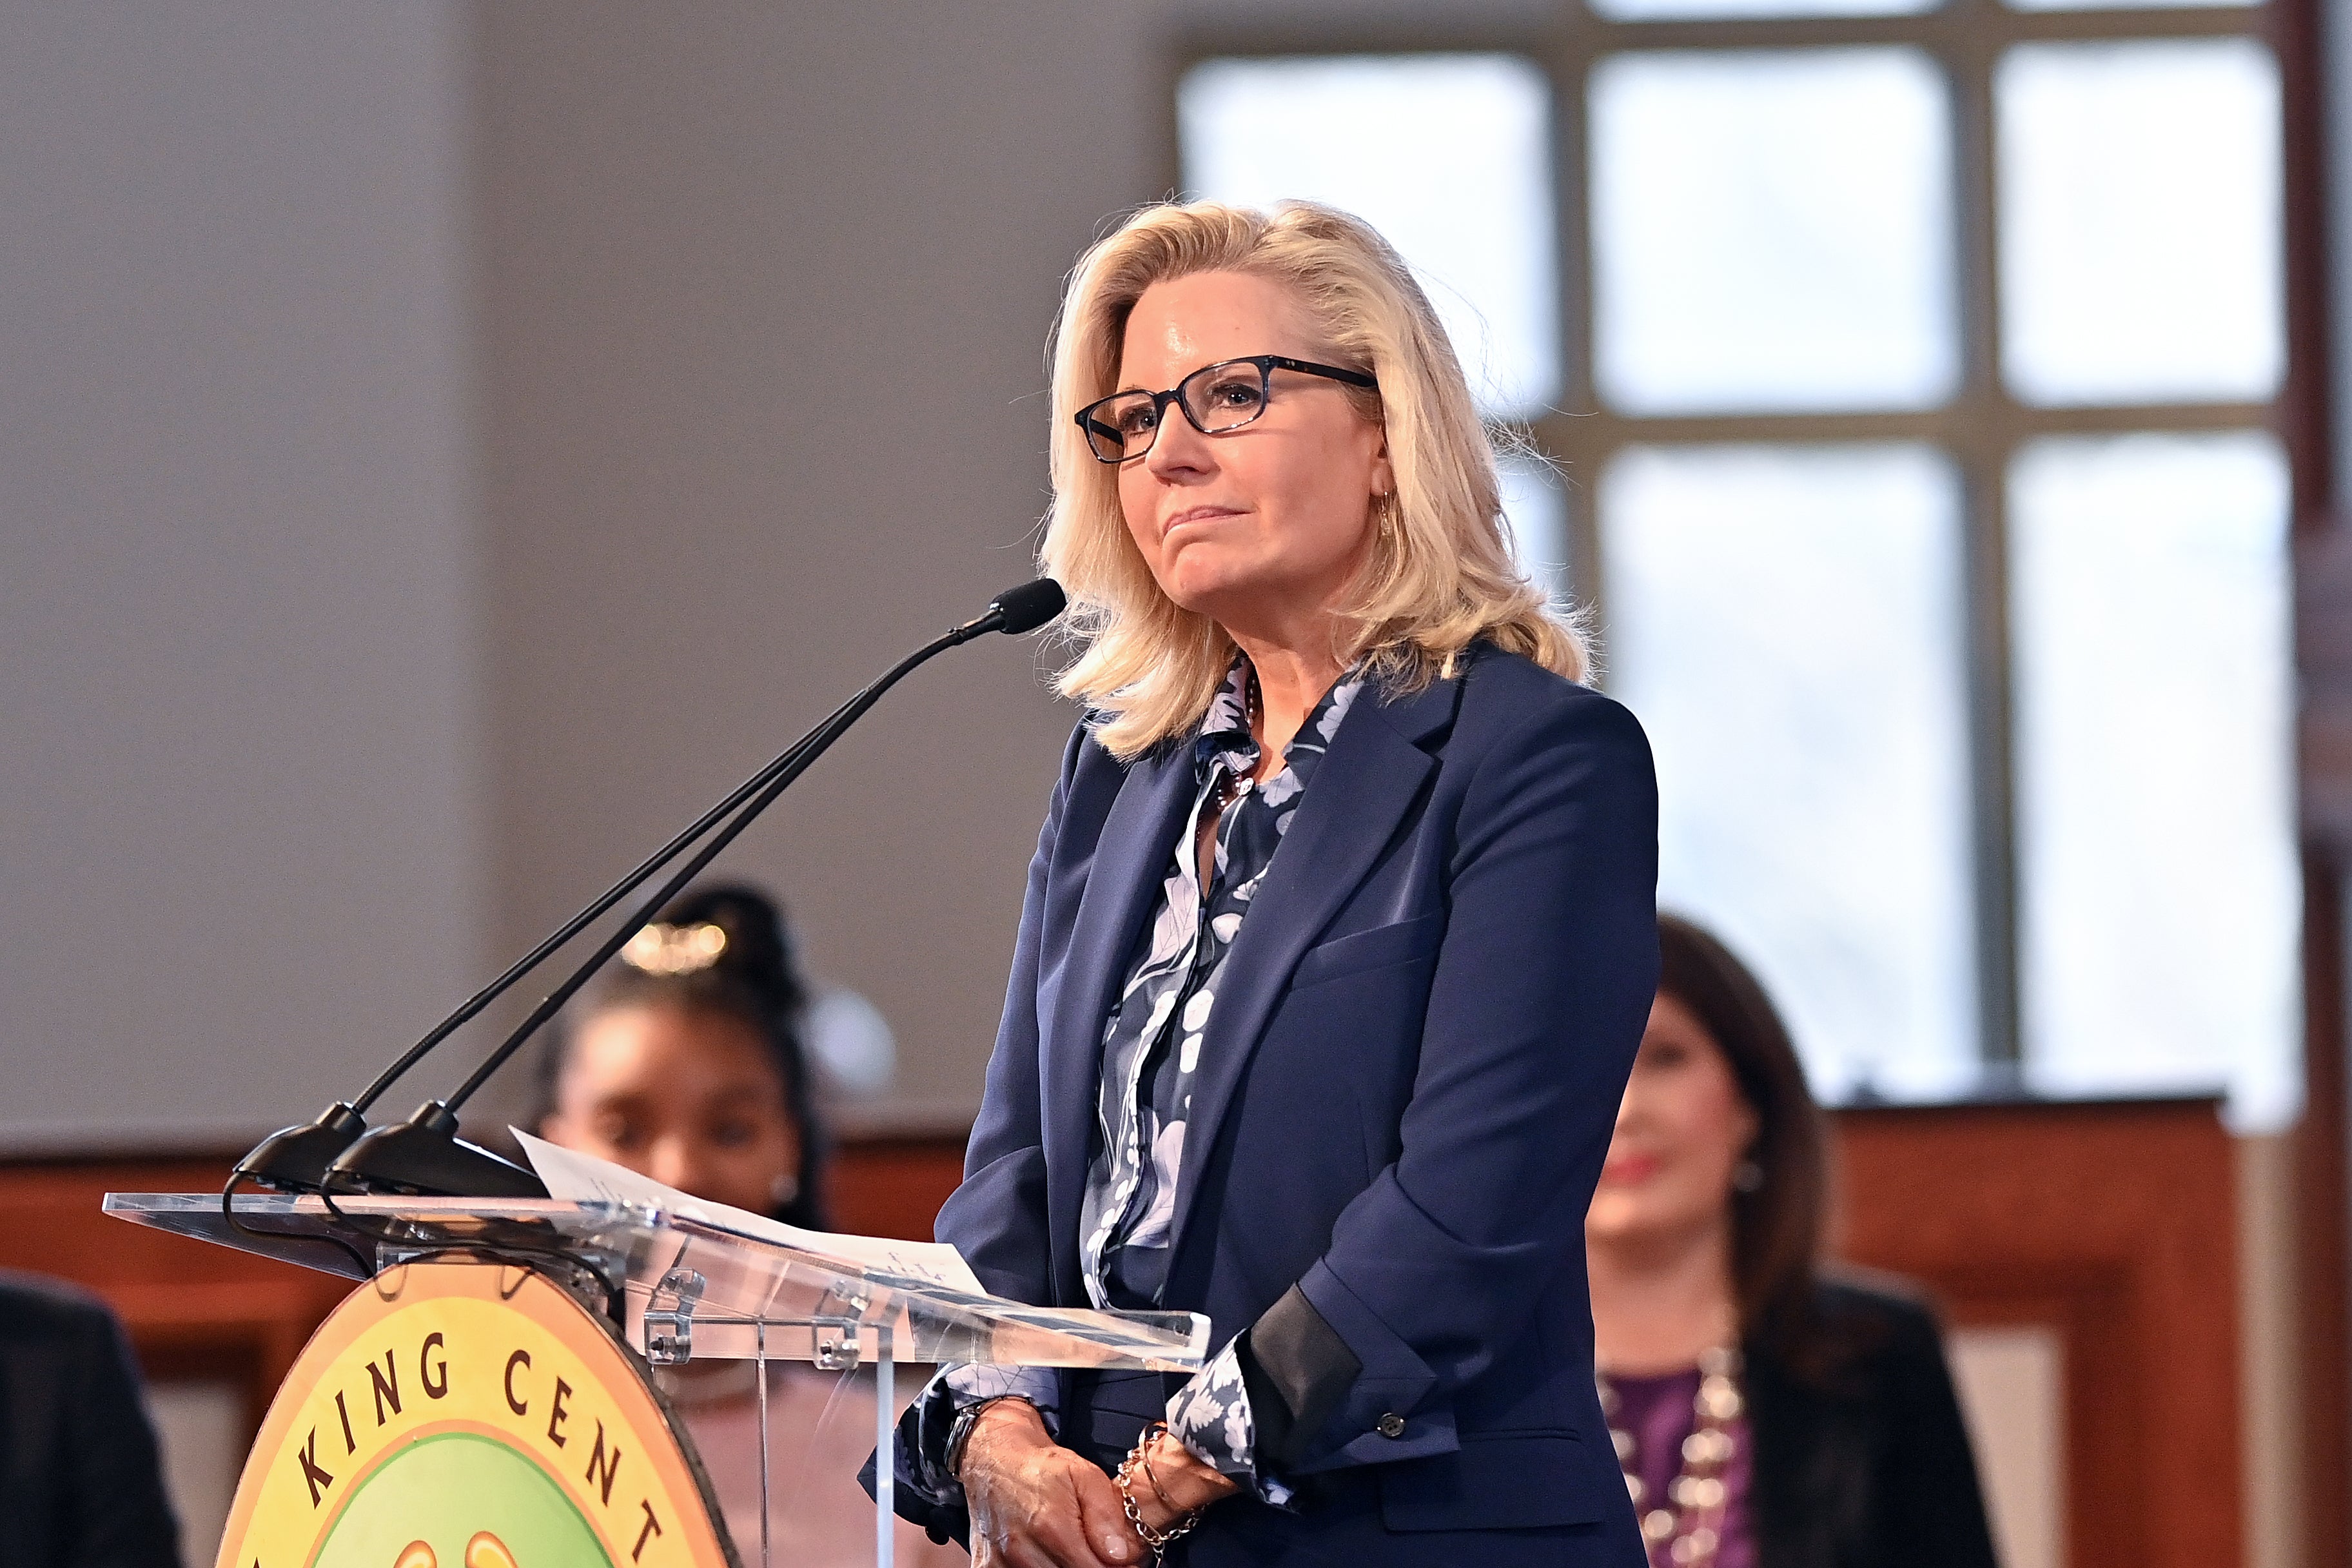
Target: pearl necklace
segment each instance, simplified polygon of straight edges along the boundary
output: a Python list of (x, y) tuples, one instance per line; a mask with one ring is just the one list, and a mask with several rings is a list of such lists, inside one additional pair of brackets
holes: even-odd
[(1621, 1401), (1605, 1373), (1596, 1369), (1596, 1384), (1647, 1552), (1654, 1562), (1662, 1545), (1673, 1568), (1705, 1568), (1715, 1560), (1721, 1543), (1721, 1528), (1728, 1500), (1724, 1475), (1735, 1452), (1735, 1441), (1729, 1427), (1741, 1415), (1745, 1405), (1738, 1384), (1741, 1360), (1736, 1348), (1718, 1345), (1699, 1356), (1700, 1383), (1694, 1397), (1695, 1428), (1681, 1447), (1681, 1465), (1664, 1499), (1652, 1500), (1637, 1470), (1634, 1437), (1619, 1425)]

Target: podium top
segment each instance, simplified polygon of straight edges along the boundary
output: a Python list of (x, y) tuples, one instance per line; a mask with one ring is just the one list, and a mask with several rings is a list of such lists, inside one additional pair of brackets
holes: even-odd
[(625, 1337), (659, 1362), (700, 1357), (813, 1361), (829, 1366), (854, 1363), (866, 1343), (896, 1360), (1195, 1373), (1208, 1357), (1208, 1320), (1192, 1312), (1129, 1313), (1037, 1307), (976, 1293), (940, 1280), (914, 1256), (848, 1259), (741, 1234), (711, 1220), (634, 1203), (556, 1200), (243, 1194), (226, 1203), (216, 1194), (108, 1194), (102, 1209), (119, 1219), (359, 1279), (422, 1257), (461, 1250), (538, 1268), (624, 1324)]

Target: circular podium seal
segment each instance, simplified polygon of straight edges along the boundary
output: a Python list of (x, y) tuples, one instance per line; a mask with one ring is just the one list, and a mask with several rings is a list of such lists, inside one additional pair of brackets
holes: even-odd
[(243, 1471), (217, 1562), (220, 1568), (737, 1568), (703, 1479), (633, 1357), (604, 1323), (537, 1273), (495, 1262), (447, 1260), (389, 1269), (346, 1298), (310, 1342), (277, 1395)]

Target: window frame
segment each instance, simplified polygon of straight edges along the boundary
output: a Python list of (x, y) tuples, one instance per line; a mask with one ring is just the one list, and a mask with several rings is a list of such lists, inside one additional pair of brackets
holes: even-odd
[[(2011, 10), (1998, 0), (1950, 0), (1937, 9), (1909, 16), (1612, 20), (1574, 5), (1523, 20), (1471, 16), (1409, 21), (1359, 17), (1221, 19), (1183, 31), (1171, 52), (1161, 100), (1166, 190), (1183, 190), (1176, 95), (1186, 72), (1210, 59), (1486, 52), (1522, 56), (1546, 73), (1553, 91), (1552, 150), (1560, 266), (1560, 395), (1556, 409), (1514, 427), (1570, 478), (1569, 569), (1576, 597), (1608, 626), (1598, 517), (1590, 500), (1613, 457), (1633, 446), (1925, 444), (1948, 457), (1960, 483), (1969, 862), (1979, 1058), (1994, 1075), (2014, 1075), (2022, 1059), (2014, 687), (2011, 648), (2007, 475), (2014, 456), (2047, 437), (2263, 432), (2279, 440), (2290, 468), (2297, 524), (2316, 505), (2326, 471), (2310, 450), (2326, 425), (2309, 319), (2315, 222), (2309, 170), (2289, 130), (2315, 120), (2315, 80), (2292, 44), (2313, 0), (2273, 0), (2263, 5), (2036, 11)], [(1918, 48), (1946, 74), (1953, 111), (1950, 182), (1960, 358), (1958, 385), (1942, 406), (1913, 411), (1634, 416), (1610, 408), (1595, 380), (1587, 89), (1596, 62), (1615, 54), (1889, 47)], [(2270, 400), (2038, 406), (2013, 396), (2000, 376), (2000, 313), (1994, 77), (2004, 52), (2016, 44), (2250, 38), (2268, 47), (2281, 68), (2286, 364), (2278, 392)]]

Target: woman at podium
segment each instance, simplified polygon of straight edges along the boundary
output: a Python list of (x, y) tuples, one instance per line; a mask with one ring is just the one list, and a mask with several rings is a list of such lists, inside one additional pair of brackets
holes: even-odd
[(1088, 712), (1067, 746), (1030, 871), (1005, 1009), (961, 1183), (938, 1223), (993, 1293), (1045, 1304), (1205, 1312), (1218, 1353), (1200, 1376), (945, 1368), (899, 1428), (905, 1508), (989, 1563), (1440, 1563), (1639, 1568), (1643, 1552), (1596, 1394), (1580, 1231), (1657, 977), (1654, 779), (1643, 734), (1627, 711), (1587, 687), (1584, 644), (1512, 562), (1492, 452), (1454, 349), (1404, 262), (1366, 225), (1304, 203), (1266, 214), (1206, 203), (1147, 207), (1084, 257), (1055, 331), (1049, 570), (1068, 590), (1083, 649), (1060, 683)]
[[(824, 1147), (801, 1029), (808, 992), (778, 908), (750, 889), (718, 888), (689, 893), (636, 935), (569, 1017), (544, 1065), (542, 1136), (624, 1165), (689, 1194), (811, 1228), (825, 1227), (821, 1189)], [(876, 1419), (870, 1386), (795, 1362), (769, 1365), (770, 1541), (776, 1561), (827, 1568), (874, 1562), (874, 1516), (854, 1477), (870, 1447)], [(757, 1368), (751, 1363), (721, 1360), (656, 1371), (656, 1377), (692, 1437), (734, 1540), (747, 1552), (761, 1538)], [(900, 1562), (917, 1565), (961, 1560), (906, 1524), (896, 1545)]]

